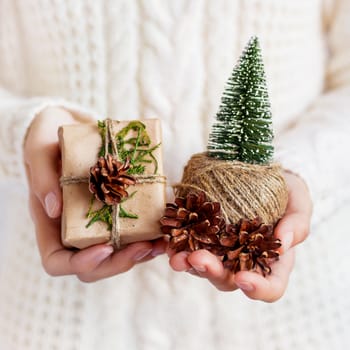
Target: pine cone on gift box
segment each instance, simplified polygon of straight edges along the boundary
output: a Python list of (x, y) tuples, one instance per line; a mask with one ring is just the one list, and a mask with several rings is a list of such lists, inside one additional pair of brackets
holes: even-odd
[(227, 224), (221, 212), (220, 203), (208, 201), (204, 192), (190, 193), (185, 197), (177, 197), (174, 203), (167, 203), (164, 215), (160, 220), (162, 232), (169, 238), (169, 247), (177, 252), (184, 251), (192, 252), (201, 249), (205, 249), (220, 257), (225, 267), (236, 273), (245, 270), (256, 270), (264, 275), (272, 273), (270, 265), (273, 261), (278, 260), (279, 254), (277, 250), (281, 245), (280, 240), (276, 239), (273, 234), (273, 226), (263, 224), (259, 218), (251, 220), (246, 219), (242, 219), (236, 224)]
[(117, 160), (111, 155), (109, 154), (105, 157), (100, 157), (95, 165), (90, 168), (89, 189), (95, 195), (96, 199), (103, 202), (108, 205), (115, 205), (120, 203), (122, 199), (128, 197), (128, 193), (125, 189), (130, 185), (134, 185), (136, 182), (135, 178), (127, 174), (127, 172), (131, 166), (127, 159), (124, 163)]

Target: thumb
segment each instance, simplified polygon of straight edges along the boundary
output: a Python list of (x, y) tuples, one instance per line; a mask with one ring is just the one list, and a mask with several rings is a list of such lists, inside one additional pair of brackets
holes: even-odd
[(275, 230), (276, 237), (282, 241), (282, 251), (285, 252), (290, 248), (300, 243), (305, 240), (309, 233), (310, 227), (310, 217), (306, 214), (298, 212), (288, 213), (280, 220)]
[(304, 241), (309, 234), (312, 211), (312, 203), (309, 191), (304, 181), (298, 176), (291, 174), (284, 174), (289, 188), (289, 199), (285, 215), (279, 222), (275, 230), (276, 236), (282, 240), (282, 249), (284, 252), (290, 248)]
[(48, 216), (52, 218), (56, 218), (60, 216), (62, 207), (62, 199), (61, 190), (59, 185), (60, 167), (60, 151), (58, 141), (57, 130), (60, 125), (74, 123), (74, 119), (68, 111), (58, 107), (47, 107), (34, 118), (29, 128), (27, 137), (24, 144), (24, 159), (28, 175), (29, 184), (31, 192), (39, 199)]
[(43, 145), (34, 155), (33, 154), (27, 162), (29, 169), (30, 175), (31, 191), (37, 196), (49, 217), (56, 218), (61, 215), (62, 205), (62, 196), (59, 181), (60, 172), (59, 168), (60, 160), (60, 151), (57, 143)]

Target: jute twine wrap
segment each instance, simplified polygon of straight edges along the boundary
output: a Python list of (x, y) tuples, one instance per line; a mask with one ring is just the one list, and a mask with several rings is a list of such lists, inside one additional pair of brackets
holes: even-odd
[(192, 156), (184, 170), (183, 177), (181, 183), (174, 186), (176, 195), (183, 196), (192, 191), (204, 191), (210, 200), (220, 202), (224, 216), (227, 222), (236, 223), (239, 219), (244, 218), (252, 219), (259, 216), (265, 224), (275, 224), (283, 215), (285, 211), (288, 199), (288, 191), (283, 177), (281, 173), (281, 168), (279, 164), (261, 165), (256, 165), (244, 163), (236, 161), (228, 161), (220, 160), (210, 157), (205, 153), (200, 153)]
[[(109, 145), (111, 146), (112, 154), (115, 159), (120, 160), (117, 147), (114, 136), (116, 133), (114, 128), (120, 122), (116, 120), (106, 119), (105, 121), (106, 131), (104, 148), (105, 146), (105, 157), (109, 152)], [(112, 218), (112, 227), (109, 244), (113, 245), (118, 250), (121, 246), (120, 227), (119, 212), (120, 210), (119, 205), (113, 205)], [(157, 183), (166, 183), (166, 177), (161, 175), (156, 174), (146, 175), (139, 174), (135, 174), (131, 175), (136, 179), (136, 184)], [(89, 183), (89, 176), (62, 176), (60, 180), (61, 187), (62, 186), (73, 184), (84, 183)]]
[[(114, 128), (114, 124), (112, 120), (106, 118), (105, 123), (106, 128), (105, 139), (105, 157), (109, 152), (109, 146), (111, 143), (112, 154), (115, 159), (120, 160), (117, 147), (114, 136), (115, 135)], [(120, 228), (119, 215), (120, 209), (119, 205), (113, 205), (112, 216), (112, 227), (110, 241), (109, 243), (118, 249), (120, 248), (121, 244), (120, 232)]]

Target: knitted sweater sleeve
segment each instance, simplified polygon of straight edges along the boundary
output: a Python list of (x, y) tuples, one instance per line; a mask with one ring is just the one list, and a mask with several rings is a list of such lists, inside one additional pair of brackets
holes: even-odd
[(87, 110), (75, 104), (58, 98), (42, 97), (34, 97), (32, 98), (20, 97), (7, 90), (0, 85), (0, 150), (0, 179), (4, 181), (8, 179), (24, 181), (25, 177), (22, 152), (24, 138), (29, 126), (33, 119), (40, 111), (49, 106), (60, 106), (67, 109), (72, 112), (74, 117), (82, 121), (87, 120), (95, 116), (93, 111)]
[(350, 177), (350, 167), (347, 163), (348, 153), (350, 146), (350, 31), (349, 23), (350, 19), (350, 2), (346, 0), (338, 0), (336, 4), (329, 30), (325, 35), (326, 42), (329, 53), (326, 76), (326, 90), (305, 112), (298, 116), (292, 126), (280, 134), (276, 140), (276, 156), (283, 166), (301, 175), (308, 183), (314, 203), (314, 221), (319, 221), (341, 206), (345, 201), (350, 199), (350, 191), (347, 184)]

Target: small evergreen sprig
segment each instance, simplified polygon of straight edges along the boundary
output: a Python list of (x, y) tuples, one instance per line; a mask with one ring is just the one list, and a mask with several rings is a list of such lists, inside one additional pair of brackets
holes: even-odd
[(208, 142), (208, 154), (213, 157), (225, 160), (236, 160), (248, 163), (263, 164), (269, 163), (272, 159), (274, 150), (272, 143), (273, 138), (272, 123), (272, 115), (267, 88), (263, 62), (259, 42), (257, 37), (252, 37), (242, 54), (229, 79), (222, 97), (220, 106), (216, 116), (216, 123), (214, 123)]
[[(145, 170), (145, 163), (154, 163), (154, 174), (156, 174), (158, 170), (158, 164), (157, 160), (152, 153), (161, 145), (159, 143), (151, 148), (151, 140), (146, 130), (146, 126), (141, 122), (136, 120), (130, 122), (115, 135), (116, 145), (117, 143), (118, 156), (123, 163), (128, 158), (130, 162), (130, 168), (127, 174), (143, 174)], [(105, 144), (106, 126), (104, 121), (98, 121), (98, 126), (102, 141), (102, 145), (98, 156), (106, 156)], [(110, 144), (109, 153), (112, 153), (112, 148)]]
[[(160, 145), (160, 143), (154, 146), (151, 146), (151, 140), (146, 130), (146, 126), (141, 121), (131, 121), (115, 135), (115, 140), (118, 153), (118, 157), (123, 163), (129, 158), (130, 166), (128, 173), (130, 175), (144, 174), (146, 168), (146, 164), (153, 164), (154, 169), (152, 174), (156, 174), (158, 170), (158, 163), (156, 158), (153, 153)], [(93, 206), (96, 198), (92, 196), (88, 212), (87, 213), (87, 218), (90, 219), (86, 226), (87, 228), (98, 221), (104, 222), (107, 226), (108, 231), (112, 231), (112, 218), (113, 206), (105, 204), (100, 208), (96, 210), (93, 210)], [(105, 121), (98, 121), (98, 127), (100, 135), (101, 135), (102, 143), (98, 156), (106, 156), (105, 142), (106, 132), (106, 125)], [(119, 217), (124, 218), (137, 219), (139, 215), (126, 211), (121, 204), (135, 195), (136, 190), (119, 204)], [(112, 147), (110, 143), (109, 146), (108, 153), (112, 153)]]
[[(86, 228), (90, 227), (93, 224), (98, 221), (104, 222), (107, 226), (107, 230), (110, 231), (112, 230), (113, 222), (112, 216), (113, 208), (111, 205), (104, 204), (100, 209), (94, 210), (92, 209), (95, 201), (95, 197), (93, 196), (91, 197), (90, 206), (87, 214), (87, 218), (91, 220), (86, 224)], [(126, 218), (137, 219), (138, 215), (128, 212), (124, 209), (120, 202), (119, 207), (119, 218)], [(132, 192), (127, 199), (132, 198), (137, 191)], [(123, 199), (122, 203), (126, 201)]]

